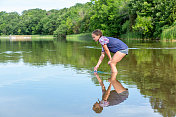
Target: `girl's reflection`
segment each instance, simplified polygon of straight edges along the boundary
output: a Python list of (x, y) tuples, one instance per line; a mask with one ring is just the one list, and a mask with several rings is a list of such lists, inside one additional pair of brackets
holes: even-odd
[[(113, 73), (111, 74), (111, 78), (107, 80), (110, 82), (109, 86), (107, 90), (106, 89), (101, 79), (97, 73), (94, 73), (98, 80), (102, 88), (102, 100), (97, 102), (93, 105), (93, 110), (97, 113), (101, 113), (103, 109), (103, 107), (111, 106), (116, 105), (122, 102), (126, 99), (127, 99), (129, 94), (128, 89), (124, 88), (120, 82), (116, 80), (117, 73)], [(111, 92), (111, 86), (113, 86), (115, 90), (112, 90)]]

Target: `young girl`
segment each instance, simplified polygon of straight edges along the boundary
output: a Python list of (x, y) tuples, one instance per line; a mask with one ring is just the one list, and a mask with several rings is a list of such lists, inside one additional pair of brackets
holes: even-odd
[[(120, 40), (116, 38), (111, 37), (107, 37), (103, 36), (102, 32), (100, 32), (102, 31), (98, 29), (92, 32), (92, 37), (94, 41), (95, 39), (95, 42), (99, 41), (100, 45), (101, 43), (102, 49), (101, 55), (97, 64), (94, 68), (94, 71), (98, 71), (96, 70), (100, 67), (99, 66), (104, 58), (105, 54), (106, 53), (109, 59), (108, 65), (109, 64), (111, 68), (111, 72), (117, 72), (116, 66), (117, 62), (120, 62), (123, 57), (128, 54), (128, 47), (125, 43)], [(113, 57), (111, 59), (111, 55), (110, 52), (115, 53)]]

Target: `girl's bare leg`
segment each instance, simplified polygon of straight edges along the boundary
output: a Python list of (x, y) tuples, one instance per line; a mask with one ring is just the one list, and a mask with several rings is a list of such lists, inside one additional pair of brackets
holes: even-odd
[(113, 86), (114, 88), (117, 93), (122, 93), (123, 91), (127, 91), (126, 90), (118, 80), (116, 80), (117, 73), (112, 73), (111, 75), (111, 79), (110, 77), (109, 81)]
[(118, 51), (118, 52), (115, 53), (112, 59), (110, 65), (112, 74), (114, 72), (118, 73), (116, 72), (118, 72), (116, 66), (117, 62), (120, 62), (121, 60), (126, 54), (122, 53)]
[(104, 95), (103, 94), (103, 98), (101, 98), (105, 101), (107, 101), (108, 98), (110, 94), (111, 88), (111, 83), (110, 83), (108, 88)]

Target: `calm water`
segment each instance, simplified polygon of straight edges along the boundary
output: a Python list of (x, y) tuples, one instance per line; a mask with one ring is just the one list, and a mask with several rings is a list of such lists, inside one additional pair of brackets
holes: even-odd
[[(128, 97), (122, 102), (113, 106), (104, 107), (101, 113), (97, 114), (92, 110), (94, 103), (95, 103), (102, 99), (102, 88), (99, 82), (101, 80), (107, 90), (109, 85), (108, 78), (111, 78), (110, 68), (107, 64), (108, 60), (107, 57), (100, 66), (98, 75), (99, 79), (97, 77), (92, 71), (98, 60), (102, 48), (94, 43), (67, 42), (55, 41), (4, 41), (0, 40), (0, 116), (3, 117), (96, 117), (142, 117), (176, 117), (176, 43), (146, 42), (133, 41), (131, 42), (126, 42), (130, 48), (129, 53), (121, 62), (116, 65), (119, 72), (116, 78), (125, 88), (128, 88), (129, 93)], [(114, 90), (113, 85), (110, 90)]]

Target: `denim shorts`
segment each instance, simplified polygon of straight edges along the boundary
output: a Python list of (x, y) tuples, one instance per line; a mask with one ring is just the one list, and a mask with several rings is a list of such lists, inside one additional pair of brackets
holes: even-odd
[(121, 50), (118, 51), (125, 54), (128, 54), (128, 47), (127, 49)]

